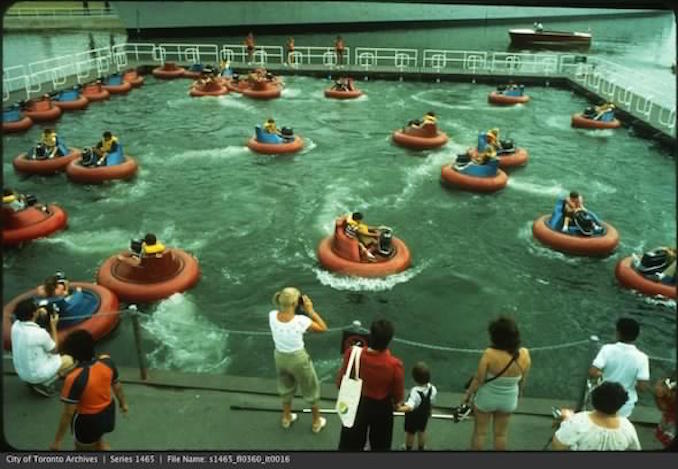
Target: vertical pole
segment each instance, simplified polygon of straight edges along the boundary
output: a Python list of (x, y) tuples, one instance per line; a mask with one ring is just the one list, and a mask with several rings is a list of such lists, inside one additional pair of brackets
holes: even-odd
[(595, 335), (591, 335), (589, 339), (589, 351), (587, 359), (584, 383), (579, 402), (578, 401), (576, 411), (586, 410), (585, 409), (590, 398), (590, 393), (593, 388), (593, 384), (587, 374), (592, 362), (597, 354), (600, 347), (600, 341), (599, 337)]
[(129, 310), (132, 321), (135, 344), (140, 374), (140, 376), (143, 381), (147, 380), (147, 370), (142, 350), (141, 341), (141, 336), (139, 318), (139, 314), (136, 305), (130, 305)]

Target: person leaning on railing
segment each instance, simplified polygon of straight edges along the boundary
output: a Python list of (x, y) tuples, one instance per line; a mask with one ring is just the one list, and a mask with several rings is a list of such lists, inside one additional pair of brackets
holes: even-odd
[(302, 295), (298, 288), (288, 287), (275, 293), (273, 297), (273, 304), (278, 308), (269, 312), (269, 323), (275, 347), (274, 352), (274, 358), (277, 374), (277, 383), (278, 391), (282, 399), (282, 415), (281, 424), (283, 428), (288, 429), (297, 419), (297, 415), (291, 412), (293, 398), (299, 386), (303, 397), (311, 405), (312, 417), (312, 433), (319, 433), (326, 425), (326, 419), (320, 416), (318, 403), (320, 396), (320, 385), (311, 359), (305, 348), (303, 336), (306, 331), (321, 333), (327, 331), (327, 325), (320, 315), (315, 311), (313, 303), (307, 295)]

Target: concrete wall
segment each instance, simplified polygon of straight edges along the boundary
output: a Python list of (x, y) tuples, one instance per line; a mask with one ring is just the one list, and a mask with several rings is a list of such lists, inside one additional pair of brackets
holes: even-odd
[(299, 1), (279, 2), (271, 1), (249, 2), (164, 2), (161, 15), (156, 2), (126, 1), (122, 2), (111, 2), (127, 29), (178, 28), (261, 25), (348, 23), (375, 22), (440, 21), (479, 21), (508, 18), (538, 18), (542, 19), (563, 16), (584, 16), (602, 14), (618, 14), (624, 10), (498, 6), (453, 5), (372, 2), (303, 2)]

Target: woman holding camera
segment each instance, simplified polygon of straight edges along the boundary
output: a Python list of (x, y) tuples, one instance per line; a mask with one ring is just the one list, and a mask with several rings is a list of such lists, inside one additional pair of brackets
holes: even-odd
[(277, 374), (277, 381), (278, 391), (282, 399), (283, 414), (281, 422), (282, 428), (289, 428), (292, 423), (297, 420), (297, 415), (291, 412), (293, 398), (298, 385), (304, 398), (310, 403), (313, 417), (312, 430), (315, 434), (319, 432), (326, 426), (326, 419), (320, 416), (318, 402), (320, 395), (319, 382), (312, 362), (304, 346), (303, 335), (306, 331), (317, 332), (327, 332), (327, 325), (314, 308), (311, 299), (306, 295), (302, 295), (298, 288), (288, 287), (275, 293), (273, 297), (273, 302), (277, 309), (269, 312), (269, 324), (272, 334), (275, 347), (274, 356)]

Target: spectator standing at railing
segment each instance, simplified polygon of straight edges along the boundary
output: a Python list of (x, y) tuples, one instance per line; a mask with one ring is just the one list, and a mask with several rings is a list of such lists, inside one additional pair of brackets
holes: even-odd
[(83, 0), (83, 8), (86, 16), (90, 14), (89, 9), (89, 7), (88, 0)]
[(289, 64), (293, 64), (294, 62), (294, 58), (292, 54), (293, 54), (295, 48), (295, 44), (294, 37), (289, 36), (287, 43), (287, 63)]
[(326, 419), (320, 416), (318, 403), (320, 396), (319, 382), (312, 362), (305, 348), (303, 336), (307, 331), (321, 333), (327, 331), (327, 325), (321, 317), (315, 310), (311, 299), (295, 288), (289, 287), (275, 293), (273, 297), (273, 302), (277, 309), (269, 311), (269, 323), (274, 344), (274, 358), (277, 374), (277, 383), (278, 391), (282, 399), (283, 412), (281, 422), (282, 427), (288, 429), (297, 419), (297, 414), (291, 412), (293, 398), (299, 386), (303, 398), (311, 404), (312, 418), (312, 433), (319, 433), (326, 425)]
[(617, 343), (603, 345), (595, 358), (589, 371), (590, 377), (595, 378), (602, 377), (604, 381), (614, 381), (620, 383), (628, 394), (628, 400), (617, 413), (623, 417), (629, 417), (638, 399), (637, 390), (643, 391), (649, 389), (650, 370), (648, 356), (636, 348), (633, 343), (639, 335), (640, 329), (638, 322), (631, 318), (620, 318), (616, 324)]
[(343, 62), (343, 56), (345, 48), (345, 46), (343, 38), (339, 35), (338, 35), (335, 41), (335, 45), (334, 45), (337, 58), (337, 64), (342, 66)]
[(253, 56), (255, 47), (255, 42), (254, 37), (252, 32), (250, 31), (246, 37), (244, 43), (246, 47), (247, 51), (247, 55), (248, 65), (249, 63), (250, 65), (253, 60)]

